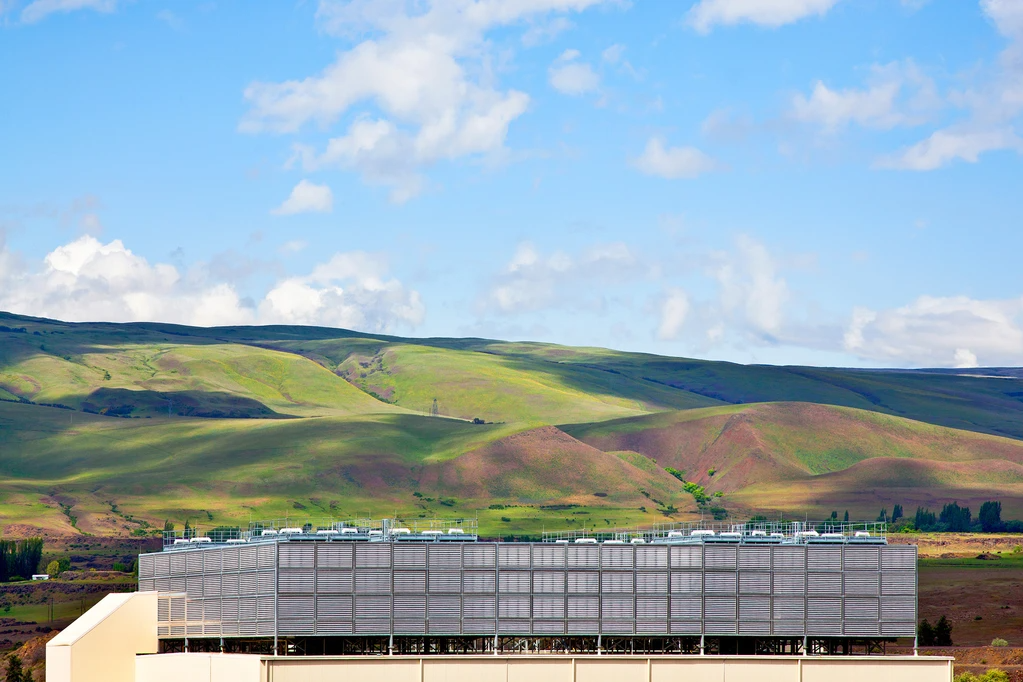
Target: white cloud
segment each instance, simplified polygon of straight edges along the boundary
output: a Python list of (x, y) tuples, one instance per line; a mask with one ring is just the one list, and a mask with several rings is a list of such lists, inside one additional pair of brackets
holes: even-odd
[(917, 366), (1017, 365), (1023, 362), (1023, 298), (1004, 300), (976, 300), (964, 296), (950, 297), (921, 296), (907, 306), (879, 312), (859, 307), (855, 310), (844, 337), (845, 350), (862, 358), (881, 362)]
[(614, 44), (602, 51), (602, 58), (606, 63), (613, 64), (617, 64), (623, 57), (626, 47), (622, 44)]
[(278, 252), (284, 254), (289, 254), (301, 252), (308, 247), (308, 242), (301, 240), (293, 240), (285, 243), (278, 248)]
[(660, 321), (656, 336), (662, 340), (673, 340), (677, 339), (685, 323), (690, 311), (690, 303), (689, 298), (685, 291), (677, 288), (671, 288), (666, 293), (660, 307)]
[(551, 42), (560, 34), (570, 29), (575, 25), (566, 17), (556, 17), (548, 21), (544, 21), (531, 25), (523, 35), (521, 40), (523, 45), (527, 47), (532, 47)]
[(22, 23), (35, 23), (54, 13), (66, 13), (83, 9), (88, 9), (104, 13), (109, 13), (115, 11), (117, 4), (117, 0), (34, 0), (22, 9), (20, 16)]
[(290, 215), (304, 213), (330, 213), (333, 208), (333, 195), (329, 185), (317, 185), (303, 178), (293, 189), (289, 197), (277, 208), (270, 212), (276, 215)]
[(1011, 149), (1023, 154), (1023, 142), (1010, 127), (995, 129), (963, 129), (949, 128), (938, 130), (927, 138), (897, 153), (879, 158), (875, 163), (875, 167), (880, 168), (923, 171), (934, 170), (943, 167), (956, 160), (961, 160), (971, 163), (978, 162), (980, 155), (987, 152)]
[(527, 242), (519, 245), (503, 271), (495, 279), (488, 291), (478, 300), (478, 308), (481, 313), (515, 314), (543, 309), (577, 305), (580, 300), (593, 297), (592, 284), (599, 282), (617, 282), (647, 275), (651, 270), (623, 243), (600, 244), (587, 248), (575, 256), (560, 251), (544, 256), (532, 244)]
[(772, 28), (795, 22), (810, 16), (824, 16), (839, 0), (701, 0), (687, 13), (687, 22), (700, 33), (708, 33), (715, 25), (733, 25), (741, 23), (750, 23)]
[(632, 165), (644, 174), (657, 176), (668, 179), (695, 178), (705, 173), (724, 169), (723, 165), (695, 147), (666, 147), (663, 138), (652, 137), (648, 141), (643, 153), (632, 161)]
[(569, 49), (564, 52), (551, 66), (548, 71), (549, 81), (552, 87), (564, 94), (575, 96), (586, 94), (597, 90), (601, 80), (589, 64), (577, 61), (580, 55), (579, 50)]
[(307, 148), (300, 149), (301, 158), (319, 166), (333, 165), (359, 172), (368, 182), (392, 187), (392, 201), (404, 201), (422, 190), (421, 169), (442, 160), (502, 154), (509, 125), (526, 111), (530, 98), (524, 91), (499, 89), (492, 67), (486, 33), (493, 28), (584, 10), (600, 0), (518, 0), (511, 2), (458, 0), (431, 2), (414, 12), (405, 3), (362, 0), (346, 3), (322, 0), (316, 15), (324, 31), (350, 38), (360, 35), (373, 36), (340, 53), (334, 62), (317, 75), (278, 83), (253, 82), (244, 91), (251, 108), (239, 124), (242, 131), (294, 133), (312, 123), (326, 129), (354, 109), (355, 119), (343, 136), (332, 139), (322, 156)]
[(151, 264), (117, 239), (105, 244), (87, 235), (53, 250), (36, 268), (29, 267), (5, 249), (0, 247), (0, 310), (74, 321), (160, 321), (207, 326), (214, 325), (268, 323), (323, 324), (344, 326), (381, 333), (399, 325), (413, 328), (423, 320), (424, 307), (419, 294), (386, 275), (387, 265), (379, 256), (358, 252), (335, 254), (330, 260), (315, 267), (309, 275), (290, 277), (276, 283), (258, 305), (246, 305), (233, 284), (209, 279), (208, 269), (200, 266), (182, 274), (175, 266), (161, 263)]
[(759, 336), (777, 337), (781, 334), (785, 320), (785, 306), (791, 296), (786, 280), (781, 276), (778, 263), (763, 244), (747, 235), (741, 235), (736, 238), (734, 251), (718, 254), (717, 261), (710, 269), (719, 286), (718, 306), (720, 315), (735, 325)]
[(826, 132), (833, 133), (852, 123), (871, 128), (888, 129), (898, 126), (921, 124), (928, 113), (939, 105), (933, 82), (910, 61), (903, 63), (894, 62), (886, 65), (873, 65), (867, 88), (832, 89), (819, 80), (808, 98), (800, 93), (794, 96), (791, 105), (791, 115), (798, 121), (820, 125)]

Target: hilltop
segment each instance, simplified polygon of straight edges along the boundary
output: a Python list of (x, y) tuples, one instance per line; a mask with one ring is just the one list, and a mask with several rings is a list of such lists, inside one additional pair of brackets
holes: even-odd
[(478, 514), (488, 533), (532, 531), (547, 527), (649, 523), (698, 513), (694, 498), (666, 468), (681, 471), (731, 514), (784, 512), (815, 515), (851, 509), (854, 517), (875, 517), (880, 506), (978, 502), (997, 495), (1011, 517), (1023, 510), (1023, 388), (1014, 369), (971, 370), (978, 377), (937, 370), (878, 371), (798, 367), (751, 366), (596, 349), (478, 339), (411, 339), (316, 327), (188, 327), (160, 324), (70, 323), (0, 314), (0, 524), (57, 533), (123, 534), (167, 519), (212, 525), (273, 516), (342, 516), (360, 513), (430, 515)]

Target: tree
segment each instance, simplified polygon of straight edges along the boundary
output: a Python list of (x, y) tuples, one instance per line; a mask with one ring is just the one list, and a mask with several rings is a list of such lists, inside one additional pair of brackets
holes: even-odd
[(896, 523), (900, 519), (904, 518), (904, 513), (903, 508), (901, 504), (896, 504), (893, 508), (891, 518), (891, 523)]
[(997, 501), (986, 501), (981, 506), (978, 516), (983, 532), (995, 532), (1004, 530), (1004, 525), (1001, 519), (1001, 503)]
[(917, 638), (917, 642), (919, 646), (934, 646), (935, 642), (935, 634), (933, 626), (925, 619), (921, 621), (918, 627)]
[(971, 518), (971, 513), (969, 507), (960, 507), (957, 502), (944, 505), (939, 517), (939, 521), (946, 526), (949, 531), (956, 532), (967, 532), (970, 530)]
[(847, 509), (844, 514), (844, 519), (842, 520), (846, 523), (850, 522), (849, 521), (849, 513)]
[(174, 531), (175, 527), (174, 523), (167, 519), (164, 524), (163, 530), (166, 532)]
[(60, 573), (60, 564), (58, 560), (53, 560), (47, 564), (46, 573), (51, 577), (57, 577)]
[(877, 521), (882, 522), (886, 522), (890, 519), (886, 508), (882, 508), (878, 516)]
[(8, 666), (5, 678), (5, 682), (33, 682), (31, 672), (23, 670), (21, 658), (14, 654), (10, 654), (7, 659)]
[(914, 525), (917, 530), (925, 531), (933, 529), (937, 522), (937, 519), (934, 513), (929, 510), (919, 506), (915, 515)]
[(953, 644), (951, 633), (952, 633), (952, 627), (943, 614), (934, 627), (934, 642), (936, 646), (952, 646)]

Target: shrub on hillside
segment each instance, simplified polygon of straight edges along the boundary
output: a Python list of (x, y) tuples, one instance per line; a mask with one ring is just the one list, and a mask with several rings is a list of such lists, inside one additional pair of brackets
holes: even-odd
[(989, 669), (988, 671), (979, 676), (967, 671), (954, 677), (954, 682), (1010, 682), (1010, 677), (1005, 671), (998, 669)]
[(991, 645), (993, 647), (1005, 647), (1009, 645), (1006, 639), (1000, 638), (996, 638), (992, 640)]

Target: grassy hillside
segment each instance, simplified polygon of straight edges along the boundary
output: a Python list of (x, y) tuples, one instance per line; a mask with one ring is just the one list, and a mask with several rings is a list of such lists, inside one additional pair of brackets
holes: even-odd
[[(160, 324), (74, 324), (0, 314), (0, 523), (10, 531), (33, 526), (61, 532), (124, 533), (171, 518), (209, 524), (234, 523), (271, 516), (424, 515), (478, 514), (487, 533), (534, 531), (547, 527), (604, 527), (685, 518), (698, 512), (693, 498), (664, 467), (673, 467), (714, 494), (713, 503), (739, 515), (758, 512), (824, 514), (848, 508), (861, 518), (874, 518), (881, 506), (1003, 500), (1007, 516), (1023, 516), (1023, 440), (1023, 387), (1015, 369), (991, 370), (992, 376), (961, 376), (951, 372), (877, 371), (736, 365), (588, 348), (470, 339), (408, 339), (313, 327), (228, 327), (204, 329)], [(427, 416), (436, 398), (439, 417)]]

